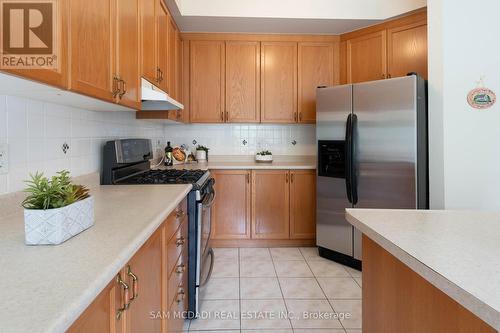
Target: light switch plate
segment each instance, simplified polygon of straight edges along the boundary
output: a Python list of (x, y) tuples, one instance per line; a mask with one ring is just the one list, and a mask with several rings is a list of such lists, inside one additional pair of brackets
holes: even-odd
[(0, 143), (0, 174), (4, 174), (8, 173), (8, 145), (5, 143)]

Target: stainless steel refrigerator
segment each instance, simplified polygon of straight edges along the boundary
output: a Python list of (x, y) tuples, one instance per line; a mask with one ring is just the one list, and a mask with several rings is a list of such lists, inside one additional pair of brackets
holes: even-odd
[(405, 77), (355, 84), (317, 88), (317, 121), (316, 125), (318, 149), (317, 186), (317, 243), (320, 255), (361, 270), (361, 234), (345, 220), (345, 208), (422, 209), (428, 209), (428, 167), (427, 108), (426, 85), (423, 79), (415, 75)]

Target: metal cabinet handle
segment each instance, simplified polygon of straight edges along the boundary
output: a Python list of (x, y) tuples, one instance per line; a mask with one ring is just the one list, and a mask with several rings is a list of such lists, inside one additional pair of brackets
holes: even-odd
[(135, 300), (138, 296), (138, 278), (131, 270), (130, 266), (128, 266), (128, 270), (127, 274), (132, 278), (132, 297), (128, 300), (132, 301)]
[(302, 112), (299, 112), (299, 121), (302, 121)]
[(291, 174), (290, 178), (291, 176), (291, 183), (295, 182), (294, 181), (294, 174)]
[(392, 78), (392, 76), (393, 75), (389, 74), (388, 73), (387, 78), (391, 79), (389, 78)]
[(176, 273), (180, 274), (184, 272), (185, 270), (185, 264), (179, 264), (181, 265), (177, 265), (176, 268)]
[(119, 82), (121, 82), (120, 92), (118, 96), (119, 96), (120, 100), (125, 94), (126, 92), (126, 83), (123, 79), (119, 79)]
[(185, 244), (185, 238), (181, 236), (181, 237), (176, 240), (176, 245), (177, 247), (181, 246)]
[(113, 76), (112, 92), (112, 96), (115, 97), (117, 96), (120, 91), (119, 88), (119, 80), (120, 80), (118, 76), (116, 75)]
[(248, 173), (244, 176), (246, 176), (246, 182), (249, 183), (250, 183), (250, 176)]
[(117, 310), (116, 317), (117, 320), (119, 320), (122, 314), (122, 313), (128, 309), (130, 304), (129, 297), (129, 285), (122, 280), (120, 274), (118, 274), (116, 278), (117, 283), (123, 288), (123, 296), (122, 300), (123, 302), (123, 306)]
[(289, 176), (287, 172), (286, 177), (286, 179), (285, 180), (287, 184), (289, 181)]
[(382, 74), (382, 79), (386, 79), (386, 75), (384, 74)]
[(183, 285), (179, 285), (179, 287), (177, 295), (176, 302), (179, 303), (183, 301), (185, 296), (185, 292), (183, 287), (181, 286)]
[(224, 113), (225, 112), (221, 111), (221, 116), (220, 114), (221, 118), (221, 121), (224, 122)]
[(181, 219), (184, 218), (185, 214), (186, 213), (182, 210), (184, 209), (179, 209), (181, 210), (177, 211), (176, 216), (177, 219)]

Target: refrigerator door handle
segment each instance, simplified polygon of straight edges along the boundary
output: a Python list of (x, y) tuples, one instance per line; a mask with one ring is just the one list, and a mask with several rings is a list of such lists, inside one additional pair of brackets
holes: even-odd
[(357, 115), (353, 113), (351, 116), (351, 150), (350, 154), (351, 160), (350, 164), (351, 168), (350, 173), (351, 177), (350, 181), (351, 187), (351, 194), (352, 204), (355, 205), (358, 203), (358, 190), (356, 170), (357, 170), (356, 163), (356, 154), (357, 122)]
[(347, 118), (346, 124), (345, 137), (345, 176), (346, 190), (347, 196), (349, 203), (353, 203), (352, 192), (352, 183), (351, 185), (352, 177), (352, 114), (349, 114)]

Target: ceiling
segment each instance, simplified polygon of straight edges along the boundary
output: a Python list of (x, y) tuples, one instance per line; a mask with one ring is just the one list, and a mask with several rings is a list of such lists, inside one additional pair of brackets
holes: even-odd
[(283, 33), (306, 34), (340, 34), (378, 23), (383, 21), (426, 6), (427, 0), (289, 0), (254, 0), (250, 1), (236, 0), (164, 0), (171, 11), (181, 31), (186, 32), (229, 32), (252, 33)]

